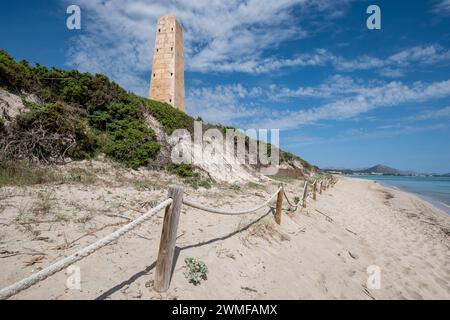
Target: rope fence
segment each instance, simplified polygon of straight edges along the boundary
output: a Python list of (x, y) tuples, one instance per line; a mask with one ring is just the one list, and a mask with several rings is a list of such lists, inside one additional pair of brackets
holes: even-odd
[(38, 272), (5, 288), (0, 290), (0, 300), (7, 299), (62, 270), (88, 256), (105, 246), (118, 239), (123, 235), (138, 227), (165, 208), (165, 212), (155, 273), (154, 287), (157, 292), (166, 292), (169, 288), (172, 271), (177, 232), (181, 208), (183, 204), (196, 209), (215, 214), (235, 216), (253, 213), (268, 205), (277, 196), (275, 218), (276, 223), (281, 224), (281, 218), (283, 198), (285, 198), (290, 207), (290, 211), (296, 211), (300, 205), (306, 209), (306, 201), (308, 197), (312, 197), (313, 201), (317, 199), (317, 190), (321, 195), (324, 190), (335, 185), (337, 180), (333, 178), (330, 179), (317, 179), (312, 183), (310, 188), (307, 180), (305, 180), (301, 198), (295, 199), (295, 206), (290, 200), (286, 193), (282, 184), (280, 184), (278, 190), (273, 194), (263, 203), (254, 208), (238, 210), (221, 210), (205, 206), (183, 198), (183, 189), (178, 186), (170, 186), (168, 190), (168, 198), (128, 224), (120, 228), (107, 236)]
[(254, 208), (237, 211), (229, 211), (206, 207), (200, 204), (184, 199), (183, 202), (185, 205), (204, 211), (221, 215), (242, 215), (252, 213), (259, 210), (267, 205), (277, 196), (279, 192), (283, 190), (283, 188), (279, 186), (279, 189), (266, 201), (262, 204)]
[(12, 285), (0, 290), (0, 300), (6, 299), (24, 290), (58, 272), (66, 268), (76, 262), (90, 255), (94, 252), (114, 241), (126, 233), (132, 230), (155, 215), (155, 214), (168, 206), (170, 206), (173, 201), (172, 199), (168, 199), (163, 202), (132, 222), (124, 226), (107, 236), (101, 239), (87, 247), (78, 251), (67, 257), (48, 267)]

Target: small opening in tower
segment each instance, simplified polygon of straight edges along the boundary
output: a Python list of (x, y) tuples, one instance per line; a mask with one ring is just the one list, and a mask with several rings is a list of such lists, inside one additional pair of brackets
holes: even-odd
[(173, 76), (173, 73), (171, 73), (171, 76)]
[(173, 51), (173, 47), (171, 47), (171, 51)]
[(172, 103), (172, 99), (169, 99), (169, 102)]
[(155, 75), (157, 74), (153, 73), (153, 77), (157, 76)]
[(172, 27), (171, 30), (172, 31), (175, 29)]
[(158, 29), (158, 32), (161, 32), (161, 29)]

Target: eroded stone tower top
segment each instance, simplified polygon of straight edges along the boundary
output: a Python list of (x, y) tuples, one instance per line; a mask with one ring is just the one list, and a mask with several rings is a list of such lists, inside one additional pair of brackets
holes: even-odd
[(183, 41), (183, 31), (181, 26), (176, 19), (174, 15), (169, 14), (162, 17), (158, 20), (152, 70), (150, 91), (149, 98), (155, 100), (168, 103), (184, 112), (184, 101), (185, 97), (184, 84), (184, 64)]

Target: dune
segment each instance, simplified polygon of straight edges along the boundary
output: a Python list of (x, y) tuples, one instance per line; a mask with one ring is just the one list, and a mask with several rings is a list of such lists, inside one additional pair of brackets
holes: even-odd
[[(262, 209), (256, 213), (240, 216), (221, 216), (183, 206), (179, 225), (173, 272), (170, 288), (166, 293), (158, 293), (152, 288), (163, 215), (163, 211), (135, 230), (76, 264), (80, 268), (81, 290), (67, 289), (66, 284), (69, 275), (61, 272), (16, 295), (11, 299), (450, 299), (450, 217), (430, 204), (411, 194), (381, 186), (373, 182), (340, 177), (338, 183), (318, 196), (316, 201), (308, 198), (307, 207), (290, 212), (285, 201), (281, 225), (274, 223), (273, 207)], [(126, 183), (126, 177), (119, 175), (121, 180), (113, 182), (100, 179), (90, 184), (61, 184), (30, 187), (7, 187), (1, 189), (0, 238), (0, 288), (15, 282), (110, 233), (120, 225), (140, 215), (149, 202), (158, 203), (165, 199), (167, 184), (174, 182), (172, 176), (155, 172), (147, 174), (148, 185), (137, 188)], [(185, 188), (185, 197), (207, 206), (238, 209), (253, 207), (261, 203), (277, 190), (278, 182), (273, 181), (262, 184), (252, 183), (240, 185), (217, 185), (210, 189)], [(189, 257), (196, 257), (208, 266), (208, 278), (196, 286), (188, 282), (184, 275), (186, 269), (184, 260)], [(286, 192), (291, 199), (301, 194), (303, 182), (290, 178), (285, 184)], [(368, 281), (375, 267), (379, 272), (379, 288), (373, 288)], [(31, 220), (29, 212), (38, 212)], [(43, 206), (42, 199), (47, 199), (47, 207)], [(112, 174), (105, 174), (110, 180)]]

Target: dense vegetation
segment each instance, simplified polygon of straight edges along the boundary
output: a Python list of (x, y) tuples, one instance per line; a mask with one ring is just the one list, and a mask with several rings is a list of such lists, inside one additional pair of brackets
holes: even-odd
[[(41, 103), (27, 103), (31, 111), (18, 117), (7, 135), (3, 136), (3, 146), (12, 140), (17, 140), (17, 144), (4, 150), (8, 156), (51, 162), (61, 161), (64, 156), (78, 159), (92, 157), (99, 153), (104, 153), (127, 166), (134, 168), (147, 165), (149, 160), (154, 158), (160, 147), (156, 140), (155, 132), (145, 124), (143, 112), (147, 111), (158, 120), (169, 134), (177, 128), (193, 129), (193, 119), (167, 104), (141, 98), (129, 93), (103, 75), (93, 75), (76, 71), (64, 71), (56, 68), (48, 69), (40, 65), (32, 66), (26, 61), (17, 62), (4, 51), (0, 49), (0, 86), (20, 95), (24, 93), (35, 95)], [(43, 136), (53, 137), (44, 141), (34, 141), (38, 129)], [(4, 123), (0, 122), (0, 130), (4, 130)]]
[[(176, 129), (183, 128), (193, 132), (193, 118), (167, 104), (142, 98), (126, 91), (103, 75), (61, 70), (57, 68), (49, 69), (38, 64), (32, 65), (25, 61), (16, 62), (6, 51), (0, 49), (0, 86), (22, 97), (30, 111), (17, 116), (7, 129), (4, 122), (0, 117), (0, 149), (3, 159), (20, 159), (42, 163), (53, 163), (64, 162), (65, 158), (81, 159), (92, 158), (102, 152), (128, 167), (136, 168), (150, 164), (160, 149), (155, 132), (145, 122), (146, 113), (152, 115), (163, 127), (169, 136)], [(168, 170), (188, 180), (199, 181), (199, 176), (188, 165), (169, 166)], [(281, 161), (300, 160), (307, 169), (313, 168), (310, 164), (291, 154), (280, 150)], [(230, 127), (205, 125), (204, 130), (215, 127), (224, 132)], [(246, 137), (246, 144), (249, 144), (250, 138)]]

